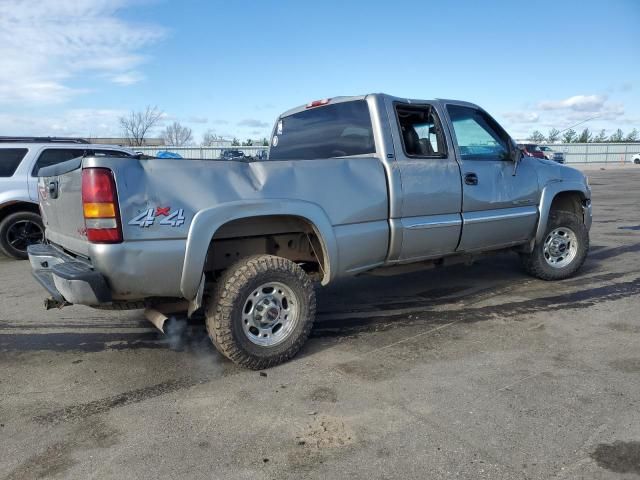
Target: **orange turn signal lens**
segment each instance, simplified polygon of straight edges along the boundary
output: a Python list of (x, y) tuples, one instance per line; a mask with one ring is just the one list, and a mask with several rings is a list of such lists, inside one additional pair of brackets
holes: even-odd
[(83, 205), (84, 209), (84, 218), (114, 218), (116, 215), (115, 208), (113, 203), (86, 203)]

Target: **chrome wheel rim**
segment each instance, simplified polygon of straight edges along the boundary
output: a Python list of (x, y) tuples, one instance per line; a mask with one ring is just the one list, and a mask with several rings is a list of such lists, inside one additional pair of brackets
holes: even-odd
[(7, 238), (7, 242), (11, 247), (20, 252), (26, 252), (28, 246), (33, 244), (40, 243), (43, 241), (44, 236), (42, 227), (36, 223), (29, 220), (19, 220), (11, 225), (8, 229), (6, 234)]
[(554, 268), (561, 268), (565, 267), (571, 263), (577, 255), (578, 247), (577, 235), (571, 229), (564, 227), (559, 227), (550, 232), (545, 239), (543, 247), (543, 253), (547, 264)]
[(253, 343), (260, 346), (274, 346), (281, 343), (289, 337), (298, 323), (300, 315), (300, 304), (294, 291), (284, 284), (279, 282), (267, 282), (254, 289), (244, 303), (242, 313), (242, 325), (244, 334)]

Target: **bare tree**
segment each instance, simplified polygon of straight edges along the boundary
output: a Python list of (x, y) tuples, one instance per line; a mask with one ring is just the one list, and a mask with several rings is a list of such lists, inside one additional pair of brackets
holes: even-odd
[(127, 116), (123, 116), (118, 119), (123, 132), (123, 136), (127, 139), (130, 146), (143, 146), (148, 132), (152, 128), (158, 123), (163, 113), (156, 107), (147, 106), (144, 111), (131, 111)]
[(547, 136), (547, 139), (549, 143), (555, 143), (558, 139), (560, 135), (560, 131), (556, 128), (552, 128), (549, 132)]
[(571, 129), (569, 129), (563, 133), (561, 138), (563, 143), (570, 143), (575, 142), (576, 137), (577, 139), (577, 134), (575, 130)]
[(588, 143), (592, 141), (592, 134), (588, 128), (585, 128), (578, 136), (575, 140), (576, 143)]
[(544, 136), (540, 131), (536, 130), (529, 136), (528, 140), (529, 140), (535, 143), (542, 143), (546, 140)]
[(623, 142), (624, 140), (624, 134), (622, 130), (621, 129), (617, 129), (613, 134), (611, 134), (608, 141), (611, 142), (616, 143)]
[(596, 143), (599, 143), (606, 142), (607, 138), (606, 130), (605, 129), (601, 129), (599, 133), (594, 137), (592, 141)]
[(625, 137), (625, 141), (628, 142), (637, 142), (640, 135), (640, 132), (635, 128)]
[(164, 140), (166, 145), (175, 146), (183, 146), (191, 143), (193, 139), (192, 130), (188, 127), (183, 126), (178, 122), (174, 121), (172, 124), (167, 126), (163, 131), (162, 136)]
[(220, 136), (216, 134), (211, 130), (207, 130), (203, 135), (203, 137), (201, 145), (204, 146), (214, 146), (218, 144), (219, 142), (223, 140), (222, 136)]

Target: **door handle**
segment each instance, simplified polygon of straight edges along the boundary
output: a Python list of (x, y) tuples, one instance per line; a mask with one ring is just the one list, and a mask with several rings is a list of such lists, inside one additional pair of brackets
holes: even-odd
[(58, 183), (57, 181), (50, 181), (48, 185), (48, 189), (49, 197), (52, 199), (57, 199), (59, 190)]
[(478, 183), (478, 178), (476, 173), (466, 173), (464, 177), (464, 180), (465, 184), (470, 185), (477, 185)]

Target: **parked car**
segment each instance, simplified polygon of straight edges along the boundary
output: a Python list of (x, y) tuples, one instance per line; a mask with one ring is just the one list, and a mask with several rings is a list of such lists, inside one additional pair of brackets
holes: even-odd
[(241, 158), (245, 157), (244, 153), (241, 151), (237, 149), (226, 149), (221, 152), (220, 158), (226, 160), (232, 160)]
[(543, 152), (538, 145), (534, 144), (526, 143), (519, 145), (522, 150), (526, 156), (529, 156), (544, 159), (542, 158), (546, 158)]
[(564, 153), (554, 150), (548, 146), (539, 146), (539, 148), (542, 152), (545, 158), (556, 162), (561, 164), (565, 164), (565, 157)]
[(157, 158), (164, 159), (168, 158), (175, 159), (180, 159), (184, 158), (180, 154), (166, 150), (161, 150), (163, 151), (158, 151), (155, 156)]
[(255, 369), (267, 368), (292, 358), (311, 332), (316, 310), (314, 279), (326, 285), (337, 279), (410, 263), (435, 267), (470, 261), (487, 252), (512, 251), (518, 254), (527, 273), (544, 280), (559, 280), (572, 276), (584, 262), (589, 246), (589, 229), (592, 223), (590, 187), (583, 172), (523, 155), (508, 134), (486, 111), (471, 103), (449, 100), (413, 100), (375, 94), (321, 100), (289, 110), (278, 118), (272, 134), (269, 159), (234, 162), (163, 160), (156, 169), (149, 167), (154, 160), (107, 157), (82, 157), (40, 170), (39, 187), (48, 243), (28, 247), (34, 275), (50, 295), (49, 307), (82, 304), (102, 308), (146, 308), (147, 317), (162, 330), (169, 309), (183, 308), (189, 315), (202, 308), (210, 338), (221, 353), (238, 364)]
[(255, 154), (255, 158), (260, 160), (264, 160), (268, 159), (268, 149), (261, 149)]
[(639, 164), (640, 166), (640, 152), (632, 157), (632, 160), (634, 164)]
[(44, 229), (40, 216), (38, 205), (37, 176), (40, 169), (74, 158), (88, 155), (95, 156), (113, 155), (126, 156), (132, 154), (127, 149), (103, 145), (91, 145), (86, 140), (48, 137), (0, 137), (0, 252), (15, 259), (27, 259), (27, 245), (42, 242)]

